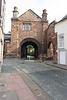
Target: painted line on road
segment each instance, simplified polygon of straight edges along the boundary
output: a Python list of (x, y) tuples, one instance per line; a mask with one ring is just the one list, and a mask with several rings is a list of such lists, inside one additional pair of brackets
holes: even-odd
[(25, 72), (26, 73), (30, 73), (26, 70), (21, 68), (19, 69), (16, 67), (12, 67), (14, 68), (19, 72), (21, 70)]
[(12, 67), (14, 68), (18, 71), (21, 71), (16, 67)]

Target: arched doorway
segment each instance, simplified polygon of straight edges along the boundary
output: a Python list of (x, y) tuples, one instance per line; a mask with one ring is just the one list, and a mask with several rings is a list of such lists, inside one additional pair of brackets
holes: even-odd
[(54, 50), (53, 43), (51, 42), (49, 42), (48, 47), (47, 54), (48, 58), (52, 58), (53, 60)]
[(30, 56), (34, 59), (38, 58), (38, 54), (39, 55), (41, 51), (40, 44), (38, 43), (39, 42), (34, 39), (27, 38), (29, 39), (24, 39), (21, 43), (21, 58), (28, 58), (28, 56)]

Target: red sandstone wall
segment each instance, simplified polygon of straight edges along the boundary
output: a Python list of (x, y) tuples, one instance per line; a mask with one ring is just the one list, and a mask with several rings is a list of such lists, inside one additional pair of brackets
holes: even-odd
[[(55, 23), (57, 22), (53, 21), (48, 27), (47, 32), (47, 53), (48, 53), (48, 46), (51, 41), (53, 45), (53, 60), (57, 61), (57, 51), (56, 53), (57, 47), (57, 34), (55, 32)], [(47, 55), (51, 55), (49, 54), (47, 54)]]
[[(20, 50), (20, 45), (21, 41), (27, 38), (33, 38), (38, 41), (41, 46), (42, 42), (42, 37), (45, 42), (45, 30), (47, 29), (48, 25), (48, 24), (44, 22), (43, 27), (42, 24), (42, 19), (39, 17), (34, 13), (30, 10), (29, 10), (26, 12), (17, 19), (13, 19), (12, 17), (11, 24), (11, 43), (7, 43), (7, 47), (6, 54), (13, 53), (19, 53), (20, 52), (19, 48)], [(31, 23), (31, 31), (24, 31), (23, 28), (23, 23)], [(44, 45), (44, 49), (45, 51), (45, 47)]]

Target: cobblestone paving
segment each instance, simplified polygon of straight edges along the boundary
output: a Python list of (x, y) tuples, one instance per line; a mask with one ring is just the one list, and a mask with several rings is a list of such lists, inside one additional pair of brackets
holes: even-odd
[(18, 69), (19, 70), (22, 70), (26, 73), (38, 84), (39, 84), (40, 87), (44, 89), (44, 91), (45, 91), (55, 100), (67, 100), (67, 70), (65, 70), (53, 67), (50, 66), (45, 64), (46, 63), (41, 63), (37, 61), (31, 60), (19, 60), (13, 59), (15, 60), (4, 60), (4, 65), (2, 70), (4, 71), (2, 72), (8, 73), (6, 72), (11, 73), (9, 72), (14, 73), (16, 73)]

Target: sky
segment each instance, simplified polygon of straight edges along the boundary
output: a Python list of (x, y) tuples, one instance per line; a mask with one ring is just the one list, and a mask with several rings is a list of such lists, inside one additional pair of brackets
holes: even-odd
[(49, 23), (50, 23), (55, 20), (58, 21), (62, 19), (66, 14), (67, 16), (67, 0), (6, 0), (6, 4), (5, 17), (5, 31), (4, 29), (5, 33), (9, 33), (7, 32), (11, 31), (11, 19), (13, 15), (13, 12), (12, 12), (15, 6), (18, 7), (19, 15), (19, 16), (25, 12), (29, 9), (31, 9), (37, 14), (41, 17), (42, 17), (43, 9), (46, 9), (48, 14), (47, 17)]

